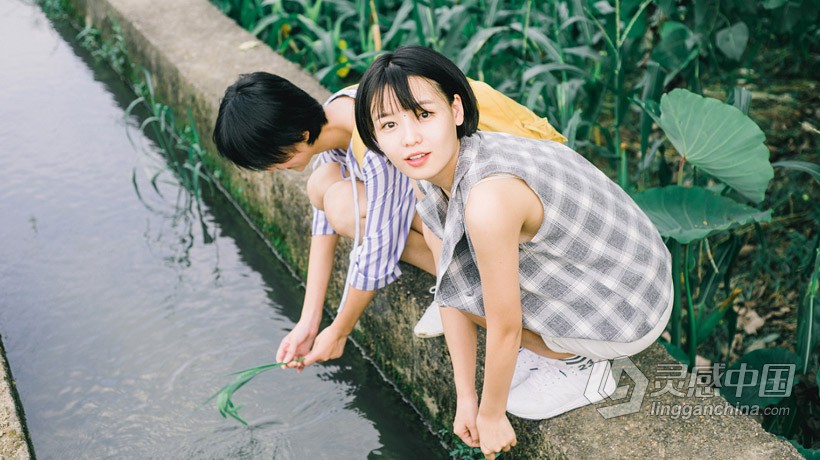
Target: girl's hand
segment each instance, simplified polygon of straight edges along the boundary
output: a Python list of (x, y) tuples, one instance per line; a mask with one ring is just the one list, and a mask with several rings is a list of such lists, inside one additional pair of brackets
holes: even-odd
[(295, 326), (291, 332), (282, 340), (277, 351), (276, 358), (276, 362), (284, 362), (288, 363), (285, 367), (292, 368), (296, 368), (300, 370), (304, 367), (302, 362), (294, 362), (294, 360), (304, 357), (310, 350), (317, 333), (306, 324), (300, 321)]
[(489, 417), (479, 414), (477, 418), (477, 425), (480, 436), (480, 447), (487, 460), (494, 460), (496, 454), (502, 452), (508, 452), (517, 442), (515, 433), (506, 415), (502, 415), (499, 417)]
[(317, 362), (322, 362), (342, 357), (347, 338), (347, 335), (339, 333), (333, 326), (329, 326), (322, 331), (316, 338), (312, 349), (307, 355), (302, 363), (305, 366), (311, 365)]
[(459, 398), (457, 402), (457, 406), (455, 418), (453, 424), (453, 432), (467, 445), (471, 447), (479, 447), (479, 432), (477, 428), (476, 420), (478, 411), (477, 397), (470, 398)]

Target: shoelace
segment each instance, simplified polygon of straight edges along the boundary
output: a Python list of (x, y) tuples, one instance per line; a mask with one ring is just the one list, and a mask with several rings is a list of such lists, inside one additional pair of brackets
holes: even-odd
[(555, 383), (557, 381), (563, 380), (567, 378), (567, 374), (562, 370), (548, 364), (544, 364), (531, 371), (530, 380), (534, 379), (536, 383), (546, 385)]

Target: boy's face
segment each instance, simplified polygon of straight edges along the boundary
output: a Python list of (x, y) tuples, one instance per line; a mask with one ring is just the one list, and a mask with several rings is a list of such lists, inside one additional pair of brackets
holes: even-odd
[(267, 171), (273, 172), (280, 170), (293, 170), (301, 172), (306, 168), (314, 154), (312, 146), (303, 141), (292, 146), (291, 149), (291, 156), (286, 162), (272, 165)]
[(463, 123), (463, 110), (460, 97), (455, 95), (452, 105), (434, 83), (424, 78), (415, 76), (408, 79), (408, 83), (414, 98), (424, 111), (418, 113), (402, 108), (396, 101), (389, 88), (385, 89), (385, 107), (374, 107), (372, 115), (376, 140), (380, 148), (394, 165), (404, 174), (413, 179), (447, 183), (452, 181), (459, 150), (459, 141), (457, 135), (457, 127)]

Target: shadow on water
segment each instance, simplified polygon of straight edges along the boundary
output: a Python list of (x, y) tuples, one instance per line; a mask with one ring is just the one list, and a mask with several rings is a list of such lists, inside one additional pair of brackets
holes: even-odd
[[(235, 397), (250, 427), (221, 419), (213, 406), (201, 404), (230, 378), (227, 373), (273, 361), (276, 347), (298, 317), (304, 290), (222, 195), (205, 192), (199, 208), (172, 173), (150, 140), (138, 132), (139, 119), (124, 120), (124, 110), (135, 97), (109, 68), (99, 65), (72, 40), (77, 32), (60, 24), (53, 27), (36, 7), (18, 0), (0, 0), (0, 58), (0, 146), (0, 215), (4, 216), (0, 233), (0, 329), (17, 383), (35, 450), (39, 458), (442, 458), (447, 455), (412, 410), (352, 346), (343, 359), (302, 372), (274, 371), (261, 375)], [(140, 151), (136, 154), (125, 133), (126, 122)]]

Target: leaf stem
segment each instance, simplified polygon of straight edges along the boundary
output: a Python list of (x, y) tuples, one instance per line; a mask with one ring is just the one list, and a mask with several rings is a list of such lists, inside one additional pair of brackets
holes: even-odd
[(690, 273), (691, 244), (686, 244), (684, 247), (684, 282), (686, 293), (688, 321), (687, 347), (690, 361), (689, 366), (690, 371), (694, 368), (696, 361), (697, 338), (696, 329), (697, 324), (694, 311), (694, 305), (691, 292)]

